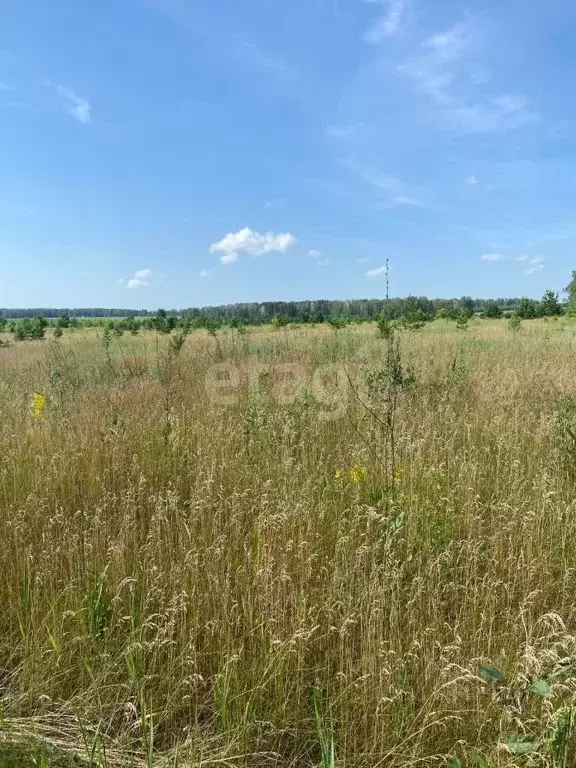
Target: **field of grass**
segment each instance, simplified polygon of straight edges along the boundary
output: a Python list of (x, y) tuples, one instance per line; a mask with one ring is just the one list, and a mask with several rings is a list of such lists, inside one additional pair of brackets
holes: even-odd
[(255, 766), (343, 768), (574, 766), (576, 758), (576, 320), (525, 322), (513, 333), (504, 321), (473, 320), (464, 332), (440, 320), (419, 331), (397, 331), (391, 340), (377, 338), (375, 327), (272, 329), (190, 334), (179, 352), (169, 338), (147, 333), (114, 339), (107, 349), (98, 332), (66, 332), (62, 339), (15, 343), (0, 350), (0, 766)]

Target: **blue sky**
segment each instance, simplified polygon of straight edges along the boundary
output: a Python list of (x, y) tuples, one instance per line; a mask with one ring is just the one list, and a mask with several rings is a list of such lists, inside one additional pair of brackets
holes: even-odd
[(439, 0), (103, 0), (96, 2), (21, 0), (4, 8), (0, 39), (0, 306), (57, 306), (176, 307), (268, 299), (374, 297), (384, 295), (384, 263), (390, 258), (392, 293), (449, 296), (541, 295), (546, 287), (563, 288), (576, 264), (576, 103), (572, 97), (576, 58), (576, 7), (568, 0), (455, 3)]

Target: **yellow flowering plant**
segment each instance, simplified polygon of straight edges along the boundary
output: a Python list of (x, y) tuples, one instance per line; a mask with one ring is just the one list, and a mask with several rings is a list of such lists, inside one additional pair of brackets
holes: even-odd
[(42, 415), (45, 409), (47, 402), (46, 396), (40, 393), (36, 392), (32, 396), (32, 413), (33, 417), (39, 419)]

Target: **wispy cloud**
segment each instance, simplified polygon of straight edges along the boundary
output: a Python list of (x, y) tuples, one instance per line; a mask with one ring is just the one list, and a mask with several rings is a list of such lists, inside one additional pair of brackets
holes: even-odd
[(308, 255), (310, 259), (314, 262), (316, 266), (321, 267), (330, 265), (330, 260), (327, 258), (322, 256), (322, 252), (315, 250), (309, 250)]
[(275, 252), (286, 253), (296, 242), (296, 238), (290, 232), (278, 233), (270, 232), (263, 234), (253, 231), (250, 227), (245, 227), (237, 232), (228, 234), (223, 238), (210, 246), (210, 252), (214, 253), (221, 252), (220, 260), (222, 264), (230, 264), (238, 261), (240, 252), (244, 252), (254, 256)]
[(405, 195), (396, 195), (391, 198), (390, 203), (397, 206), (407, 206), (427, 208), (431, 207), (429, 204), (417, 198), (411, 196)]
[(475, 49), (476, 30), (472, 19), (458, 22), (446, 30), (429, 37), (422, 43), (420, 53), (399, 66), (398, 72), (411, 78), (419, 89), (431, 98), (442, 127), (465, 133), (494, 133), (510, 131), (539, 123), (541, 118), (539, 114), (531, 109), (526, 98), (521, 94), (498, 93), (486, 93), (482, 90), (486, 84), (473, 75), (473, 70), (467, 54)]
[(529, 268), (525, 270), (525, 274), (533, 274), (541, 271), (544, 269), (545, 261), (545, 257), (534, 257), (528, 260), (530, 265)]
[[(225, 57), (228, 64), (235, 68), (249, 69), (266, 77), (274, 84), (274, 91), (296, 99), (303, 99), (307, 97), (306, 80), (299, 66), (275, 51), (269, 50), (268, 43), (264, 44), (248, 38), (233, 15), (219, 13), (215, 4), (203, 4), (185, 2), (181, 0), (145, 0), (146, 4), (154, 8), (192, 35), (209, 40), (213, 48)], [(251, 90), (252, 82), (247, 80), (247, 88)]]
[(365, 263), (369, 263), (371, 261), (371, 257), (361, 257), (356, 260), (356, 263), (361, 264)]
[(473, 176), (467, 176), (464, 181), (466, 185), (471, 186), (475, 186), (479, 183), (479, 179), (477, 177)]
[(79, 97), (72, 89), (58, 85), (55, 88), (57, 93), (64, 99), (68, 111), (75, 119), (84, 124), (88, 124), (91, 120), (91, 106), (89, 101), (85, 98)]
[(378, 191), (382, 206), (389, 208), (400, 206), (408, 206), (426, 208), (433, 208), (431, 204), (410, 193), (412, 191), (408, 185), (393, 175), (382, 172), (377, 168), (351, 158), (347, 158), (341, 161), (343, 165), (355, 173), (366, 183)]
[(365, 182), (381, 190), (393, 190), (403, 186), (403, 183), (393, 175), (382, 173), (377, 169), (367, 164), (358, 161), (352, 158), (346, 158), (341, 161), (343, 165), (356, 173)]
[(507, 259), (507, 256), (497, 253), (486, 253), (480, 256), (480, 260), (485, 262), (492, 263), (502, 261)]
[[(524, 270), (525, 274), (531, 274), (539, 272), (543, 270), (545, 263), (545, 258), (540, 256), (532, 257), (523, 254), (513, 258), (514, 261), (520, 264), (528, 265), (528, 268)], [(508, 260), (512, 258), (510, 256), (498, 253), (485, 253), (480, 258), (481, 260), (488, 263), (493, 263)]]
[(387, 38), (394, 37), (400, 31), (403, 18), (408, 5), (408, 0), (365, 0), (369, 2), (385, 7), (385, 12), (370, 28), (364, 35), (364, 40), (369, 43), (376, 44), (381, 42)]
[(370, 278), (375, 278), (385, 274), (390, 269), (385, 266), (380, 266), (380, 267), (369, 270), (365, 272), (365, 277)]
[(3, 200), (0, 199), (0, 208), (6, 209), (18, 213), (30, 214), (32, 215), (36, 213), (35, 209), (28, 206)]
[(137, 279), (145, 280), (149, 278), (152, 274), (152, 270), (148, 268), (140, 270), (137, 270), (134, 276)]
[(197, 275), (201, 278), (208, 278), (213, 276), (213, 271), (211, 270), (205, 269), (201, 269)]

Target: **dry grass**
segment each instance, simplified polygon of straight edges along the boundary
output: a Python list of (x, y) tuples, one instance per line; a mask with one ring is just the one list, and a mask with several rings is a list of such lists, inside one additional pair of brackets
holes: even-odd
[[(575, 758), (570, 734), (557, 746), (561, 719), (571, 715), (576, 621), (576, 454), (570, 441), (570, 406), (559, 425), (558, 398), (575, 393), (576, 325), (568, 321), (528, 323), (515, 335), (502, 322), (474, 322), (466, 333), (439, 322), (419, 333), (401, 333), (402, 365), (414, 368), (414, 384), (393, 386), (395, 412), (392, 426), (385, 342), (376, 340), (374, 328), (274, 330), (189, 336), (179, 356), (168, 354), (168, 340), (150, 335), (113, 341), (110, 359), (95, 334), (69, 334), (60, 342), (28, 342), (0, 349), (0, 567), (0, 759), (7, 765), (33, 764), (31, 753), (41, 744), (46, 766), (75, 756), (95, 765), (384, 767), (448, 765), (523, 766), (510, 733), (535, 736), (533, 765), (570, 766)], [(339, 418), (325, 419), (318, 366), (342, 364), (336, 400)], [(296, 363), (307, 384), (290, 404), (277, 402), (292, 373), (281, 364)], [(495, 665), (506, 677), (506, 683), (485, 681), (477, 674), (481, 664)], [(549, 681), (546, 697), (525, 693), (532, 677)], [(49, 403), (38, 418), (32, 414), (32, 392), (47, 394)], [(226, 389), (226, 374), (223, 363), (235, 364), (239, 387)], [(258, 377), (260, 393), (250, 389), (255, 364), (271, 366)], [(227, 406), (214, 401), (214, 393), (234, 395)], [(370, 371), (381, 390), (362, 386)]]

